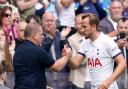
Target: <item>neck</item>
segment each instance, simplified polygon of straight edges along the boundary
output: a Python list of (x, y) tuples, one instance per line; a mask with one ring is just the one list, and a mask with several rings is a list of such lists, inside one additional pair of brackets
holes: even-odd
[(34, 40), (30, 38), (26, 38), (26, 40), (28, 40), (32, 42), (33, 44), (38, 45)]
[(93, 35), (89, 38), (93, 41), (95, 40), (99, 37), (100, 33), (101, 32), (97, 32), (97, 31), (91, 34)]

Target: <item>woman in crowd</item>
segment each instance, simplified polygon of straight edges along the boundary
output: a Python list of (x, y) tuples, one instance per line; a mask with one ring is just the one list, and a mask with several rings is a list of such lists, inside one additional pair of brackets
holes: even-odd
[(12, 63), (12, 59), (9, 49), (9, 43), (6, 36), (4, 31), (2, 27), (0, 27), (0, 59), (1, 57), (0, 61), (5, 60), (5, 62), (7, 69), (7, 78), (5, 86), (10, 87), (12, 89), (13, 89), (14, 83), (14, 75), (12, 74), (13, 68)]
[(13, 18), (12, 12), (12, 8), (8, 6), (6, 6), (2, 8), (0, 14), (0, 20), (1, 18), (0, 22), (0, 26), (2, 26), (4, 30), (7, 37), (7, 39), (10, 44), (10, 46), (13, 46), (9, 48), (13, 48), (15, 45), (15, 38), (17, 38), (16, 27), (14, 24), (12, 17)]

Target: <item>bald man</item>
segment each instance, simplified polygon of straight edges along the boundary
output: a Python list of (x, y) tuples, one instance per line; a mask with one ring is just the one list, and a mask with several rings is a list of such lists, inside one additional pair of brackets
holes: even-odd
[[(46, 36), (43, 42), (42, 47), (46, 48), (45, 49), (53, 59), (57, 61), (56, 59), (60, 58), (61, 56), (61, 49), (62, 49), (65, 42), (64, 37), (65, 39), (66, 35), (71, 31), (68, 29), (63, 29), (61, 32), (61, 33), (57, 31), (56, 27), (56, 23), (55, 18), (52, 13), (48, 12), (46, 12), (42, 17), (42, 26), (46, 34)], [(69, 89), (70, 84), (69, 81), (69, 75), (68, 66), (65, 66), (63, 70), (61, 72), (57, 73), (50, 70), (51, 69), (46, 70), (46, 74), (47, 82), (52, 88), (53, 86), (53, 89)], [(49, 45), (50, 50), (47, 48), (45, 47), (48, 47)]]
[(118, 0), (113, 0), (110, 4), (109, 10), (110, 14), (111, 15), (109, 15), (100, 21), (99, 26), (99, 31), (103, 31), (103, 33), (107, 34), (112, 37), (114, 37), (114, 41), (116, 38), (115, 36), (117, 35), (117, 29), (116, 31), (117, 27), (118, 20), (122, 17), (123, 7), (122, 2)]
[(18, 38), (17, 37), (16, 42), (15, 51), (17, 48), (17, 46), (18, 48), (20, 44), (23, 43), (24, 37), (24, 31), (26, 27), (27, 23), (24, 21), (20, 21), (22, 22), (19, 22), (17, 26), (17, 30)]

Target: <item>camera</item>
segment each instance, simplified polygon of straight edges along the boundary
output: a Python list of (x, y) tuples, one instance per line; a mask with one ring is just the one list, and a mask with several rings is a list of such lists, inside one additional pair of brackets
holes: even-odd
[(123, 32), (119, 34), (119, 39), (121, 39), (126, 38), (126, 34)]

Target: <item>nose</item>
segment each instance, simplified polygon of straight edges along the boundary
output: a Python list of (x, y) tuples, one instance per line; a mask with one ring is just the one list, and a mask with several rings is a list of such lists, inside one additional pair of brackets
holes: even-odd
[(42, 36), (42, 39), (46, 38), (45, 37), (44, 33)]
[(85, 31), (84, 28), (81, 28), (81, 30), (84, 34)]
[(12, 17), (10, 16), (6, 17), (10, 19)]

